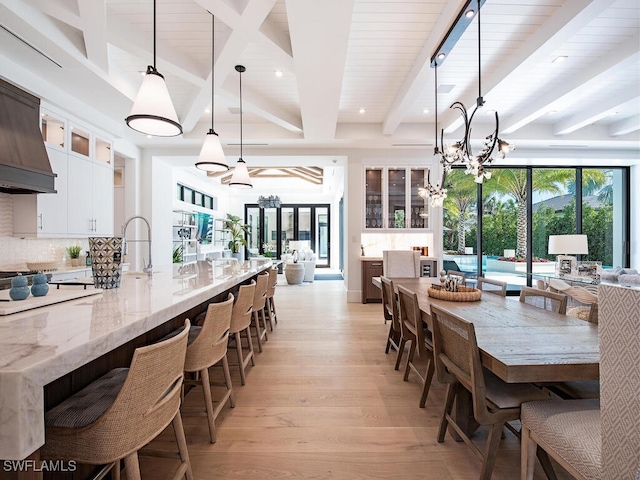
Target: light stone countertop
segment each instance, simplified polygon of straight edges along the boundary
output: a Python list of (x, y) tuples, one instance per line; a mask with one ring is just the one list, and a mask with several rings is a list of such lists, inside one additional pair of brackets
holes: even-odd
[[(272, 265), (269, 259), (263, 262), (252, 262), (237, 275), (222, 275), (221, 269), (214, 269), (219, 278), (214, 278), (211, 267), (205, 262), (199, 262), (195, 273), (174, 278), (173, 265), (159, 266), (151, 278), (145, 275), (123, 274), (120, 288), (107, 290), (100, 294), (6, 316), (0, 318), (0, 459), (17, 460), (25, 458), (44, 444), (44, 386), (190, 309), (231, 288)], [(63, 288), (84, 288), (80, 286), (64, 286)]]

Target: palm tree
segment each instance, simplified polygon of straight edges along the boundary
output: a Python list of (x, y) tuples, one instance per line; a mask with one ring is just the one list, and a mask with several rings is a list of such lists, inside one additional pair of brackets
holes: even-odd
[[(525, 259), (527, 247), (527, 217), (526, 213), (527, 197), (527, 190), (526, 185), (527, 173), (526, 169), (492, 169), (493, 177), (488, 183), (497, 191), (513, 198), (517, 206), (517, 230), (516, 257)], [(533, 169), (532, 174), (534, 187), (536, 191), (560, 195), (563, 191), (563, 187), (569, 183), (572, 178), (575, 180), (574, 170), (562, 169)]]
[(457, 224), (458, 240), (457, 252), (460, 254), (465, 254), (466, 232), (466, 223), (470, 207), (476, 203), (477, 193), (477, 185), (474, 180), (473, 176), (465, 174), (463, 170), (459, 169), (455, 169), (447, 174), (447, 196), (444, 203), (444, 208), (448, 210), (453, 216), (457, 214), (458, 220)]

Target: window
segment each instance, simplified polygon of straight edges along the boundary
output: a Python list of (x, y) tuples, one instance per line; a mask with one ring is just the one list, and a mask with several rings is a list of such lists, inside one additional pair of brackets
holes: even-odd
[(548, 253), (549, 235), (584, 234), (588, 237), (589, 253), (578, 260), (599, 262), (605, 267), (628, 266), (629, 260), (625, 247), (629, 240), (628, 209), (628, 168), (580, 168), (522, 167), (518, 168), (491, 168), (492, 177), (478, 188), (471, 177), (459, 169), (454, 169), (447, 177), (448, 195), (443, 207), (443, 242), (445, 260), (455, 261), (460, 269), (472, 275), (479, 270), (486, 276), (506, 281), (511, 285), (531, 285), (537, 278), (555, 272), (555, 256)]

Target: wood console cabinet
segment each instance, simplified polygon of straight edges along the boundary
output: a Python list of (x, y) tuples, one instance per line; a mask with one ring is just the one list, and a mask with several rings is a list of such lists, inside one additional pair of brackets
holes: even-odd
[(362, 266), (362, 303), (378, 302), (382, 302), (382, 294), (381, 289), (372, 284), (372, 278), (375, 277), (382, 276), (383, 272), (383, 264), (382, 259), (378, 260), (364, 260), (361, 262)]

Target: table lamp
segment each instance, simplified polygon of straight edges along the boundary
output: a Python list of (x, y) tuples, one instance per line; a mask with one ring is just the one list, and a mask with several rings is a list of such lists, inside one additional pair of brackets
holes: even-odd
[(577, 261), (576, 257), (571, 255), (584, 254), (588, 254), (588, 243), (586, 235), (550, 235), (549, 239), (548, 254), (557, 254), (556, 261), (556, 273), (560, 276), (574, 272), (577, 266)]

